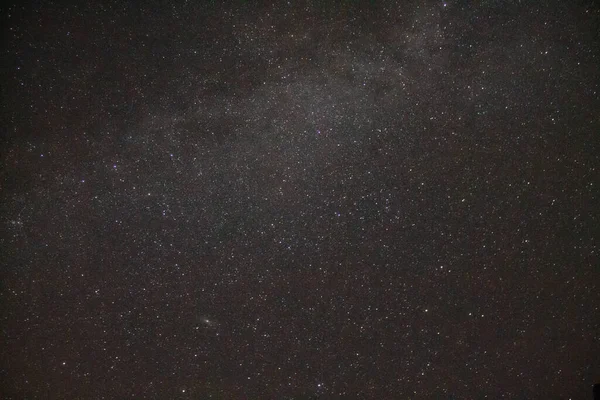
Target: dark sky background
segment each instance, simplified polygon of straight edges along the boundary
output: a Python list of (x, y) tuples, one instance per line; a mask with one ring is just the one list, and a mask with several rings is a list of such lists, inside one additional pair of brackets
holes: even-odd
[(4, 399), (309, 399), (476, 399), (591, 398), (592, 384), (600, 381), (599, 159), (600, 155), (600, 9), (590, 1), (388, 1), (296, 2), (275, 2), (84, 2), (78, 5), (43, 0), (2, 8), (2, 125), (0, 188), (1, 336), (0, 387)]

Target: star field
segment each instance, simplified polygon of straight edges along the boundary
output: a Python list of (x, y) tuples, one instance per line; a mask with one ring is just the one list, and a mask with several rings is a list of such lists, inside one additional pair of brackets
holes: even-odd
[(600, 261), (598, 257), (600, 120), (600, 9), (592, 2), (449, 1), (403, 2), (373, 1), (237, 2), (94, 2), (87, 4), (40, 2), (3, 8), (2, 127), (0, 182), (1, 334), (0, 392), (5, 399), (209, 399), (346, 399), (591, 398), (592, 384), (600, 382)]

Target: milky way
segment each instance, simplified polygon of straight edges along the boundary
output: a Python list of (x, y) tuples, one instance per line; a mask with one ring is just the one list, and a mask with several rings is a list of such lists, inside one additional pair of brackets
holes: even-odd
[(142, 2), (65, 5), (45, 2), (4, 8), (2, 141), (0, 185), (2, 359), (0, 381), (3, 398), (160, 398), (296, 399), (487, 398), (590, 398), (593, 383), (600, 381), (598, 219), (600, 11), (593, 3), (496, 1), (397, 2), (373, 0), (330, 2), (189, 2)]

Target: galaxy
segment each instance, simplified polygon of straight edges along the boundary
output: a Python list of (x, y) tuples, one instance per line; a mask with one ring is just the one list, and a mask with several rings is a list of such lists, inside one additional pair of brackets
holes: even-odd
[(9, 399), (477, 399), (592, 398), (592, 386), (600, 381), (599, 136), (600, 130), (600, 7), (592, 1), (389, 1), (385, 0), (229, 1), (157, 1), (83, 2), (34, 1), (2, 6), (2, 129), (0, 137), (0, 398)]

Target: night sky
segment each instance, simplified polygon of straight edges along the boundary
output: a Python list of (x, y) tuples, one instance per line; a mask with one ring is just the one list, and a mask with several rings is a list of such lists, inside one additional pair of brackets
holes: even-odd
[(32, 2), (1, 9), (2, 36), (0, 178), (0, 388), (3, 399), (478, 399), (591, 398), (593, 384), (600, 381), (600, 192), (600, 8), (591, 1), (321, 1), (215, 2)]

